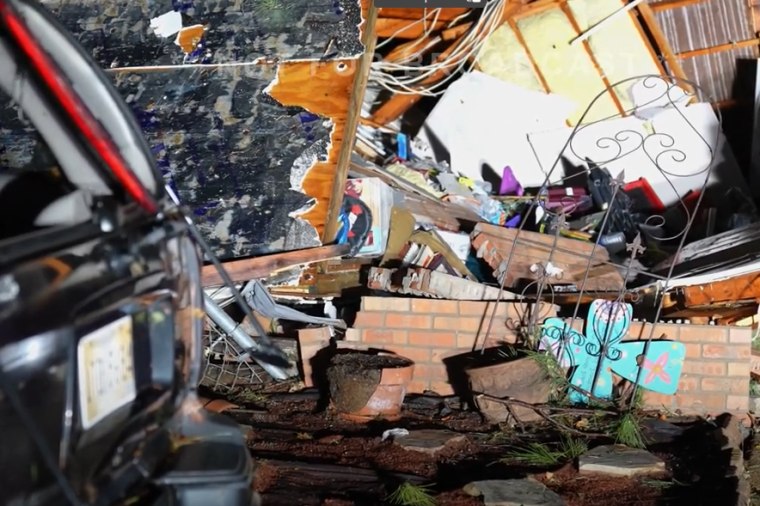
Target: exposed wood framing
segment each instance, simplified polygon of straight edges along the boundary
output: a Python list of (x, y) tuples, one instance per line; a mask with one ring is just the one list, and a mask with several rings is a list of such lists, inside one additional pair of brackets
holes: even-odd
[[(372, 113), (371, 120), (375, 123), (384, 125), (400, 117), (422, 98), (422, 95), (400, 94), (395, 94)], [(464, 37), (467, 32), (463, 30), (458, 37), (454, 38), (449, 46), (434, 60), (439, 63), (444, 61), (462, 44)], [(420, 86), (428, 86), (439, 82), (447, 77), (450, 73), (445, 69), (440, 69), (419, 83)], [(521, 7), (521, 5), (509, 3), (505, 7), (505, 13), (516, 13)], [(383, 36), (378, 32), (378, 37)], [(454, 31), (449, 33), (453, 35)]]
[[(422, 98), (422, 95), (417, 94), (413, 95), (409, 94), (395, 94), (385, 102), (372, 114), (371, 119), (374, 122), (382, 125), (386, 125), (401, 116)], [(444, 68), (432, 74), (418, 84), (422, 86), (430, 85), (440, 81), (449, 75), (449, 74)], [(450, 44), (448, 48), (436, 58), (435, 62), (441, 62), (447, 59), (449, 55), (455, 51), (461, 43), (464, 37), (460, 37)]]
[(439, 36), (433, 37), (429, 35), (424, 35), (416, 39), (400, 44), (389, 52), (383, 59), (384, 61), (391, 62), (400, 62), (405, 60), (416, 53), (424, 54), (432, 49), (432, 43), (438, 43), (443, 39)]
[[(582, 43), (585, 51), (594, 67), (601, 77), (604, 84), (610, 91), (610, 95), (620, 115), (625, 114), (624, 108), (620, 102), (620, 100), (612, 88), (609, 80), (602, 68), (593, 52), (588, 39), (582, 41)], [(560, 4), (561, 10), (567, 17), (572, 28), (576, 31), (579, 36), (584, 32), (580, 27), (569, 6), (564, 2)]]
[(516, 18), (510, 18), (507, 22), (514, 33), (518, 41), (525, 51), (532, 66), (533, 70), (538, 77), (539, 81), (546, 92), (549, 93), (550, 89), (548, 84), (544, 76), (541, 72), (534, 56), (528, 46), (523, 36), (518, 27)]
[[(736, 80), (737, 74), (740, 70), (739, 60), (758, 58), (757, 43), (752, 42), (756, 37), (756, 31), (753, 27), (753, 15), (755, 0), (702, 0), (701, 2), (681, 3), (676, 4), (666, 1), (650, 3), (649, 8), (653, 14), (662, 35), (668, 42), (675, 58), (679, 60), (684, 73), (692, 82), (699, 83), (701, 90), (704, 94), (700, 99), (718, 102), (734, 98), (738, 90)], [(679, 8), (664, 8), (668, 6), (675, 6)]]
[[(662, 55), (668, 66), (669, 71), (676, 77), (683, 80), (689, 80), (684, 72), (668, 41), (658, 23), (654, 13), (650, 5), (645, 2), (638, 6), (638, 11), (647, 30), (651, 35), (661, 55)], [(687, 91), (692, 92), (694, 91), (692, 86), (683, 86)]]

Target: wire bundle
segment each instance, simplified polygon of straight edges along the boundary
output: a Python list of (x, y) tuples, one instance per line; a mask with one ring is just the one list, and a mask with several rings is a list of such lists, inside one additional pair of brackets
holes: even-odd
[[(369, 81), (393, 93), (429, 96), (438, 96), (444, 93), (446, 84), (452, 77), (469, 65), (468, 70), (471, 69), (483, 44), (501, 23), (506, 0), (492, 0), (486, 4), (481, 14), (470, 30), (466, 33), (449, 55), (443, 61), (434, 61), (426, 65), (412, 65), (408, 63), (420, 57), (431, 47), (441, 41), (440, 37), (429, 37), (437, 25), (441, 9), (434, 9), (424, 14), (422, 18), (400, 29), (376, 47), (381, 48), (394, 40), (394, 36), (414, 25), (423, 24), (425, 33), (416, 42), (422, 46), (423, 41), (428, 40), (426, 44), (415, 52), (397, 62), (379, 61), (372, 63), (369, 76)], [(453, 26), (462, 18), (471, 14), (468, 12), (452, 20), (448, 26)], [(438, 81), (435, 75), (443, 71), (446, 76)], [(432, 20), (428, 25), (428, 19), (433, 16)], [(425, 84), (428, 80), (436, 82)]]

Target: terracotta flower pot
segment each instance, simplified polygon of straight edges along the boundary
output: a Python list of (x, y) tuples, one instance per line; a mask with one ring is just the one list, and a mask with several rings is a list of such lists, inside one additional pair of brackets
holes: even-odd
[[(510, 412), (505, 404), (485, 398), (478, 398), (477, 394), (482, 393), (501, 398), (511, 398), (530, 403), (544, 403), (548, 401), (552, 389), (551, 384), (540, 365), (531, 358), (526, 357), (499, 363), (471, 367), (466, 372), (477, 408), (490, 423), (501, 423), (509, 418)], [(526, 407), (513, 406), (511, 412), (520, 422), (528, 422), (541, 419), (534, 410)]]
[(365, 422), (375, 419), (395, 420), (399, 418), (404, 398), (414, 370), (414, 363), (409, 359), (394, 355), (359, 353), (337, 354), (332, 360), (327, 372), (330, 389), (331, 402), (342, 418), (359, 422)]

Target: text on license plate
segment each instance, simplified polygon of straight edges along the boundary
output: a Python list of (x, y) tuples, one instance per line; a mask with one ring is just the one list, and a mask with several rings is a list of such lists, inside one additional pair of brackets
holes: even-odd
[(135, 399), (136, 393), (133, 357), (133, 333), (131, 316), (125, 316), (106, 325), (84, 336), (78, 343), (78, 378), (81, 420), (84, 429), (88, 429), (108, 415)]

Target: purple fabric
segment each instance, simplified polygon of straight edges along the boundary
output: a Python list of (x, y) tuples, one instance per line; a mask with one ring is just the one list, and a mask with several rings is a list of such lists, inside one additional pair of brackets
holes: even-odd
[(503, 170), (503, 175), (499, 191), (499, 195), (512, 195), (521, 196), (525, 193), (519, 181), (515, 177), (510, 166), (506, 166)]

